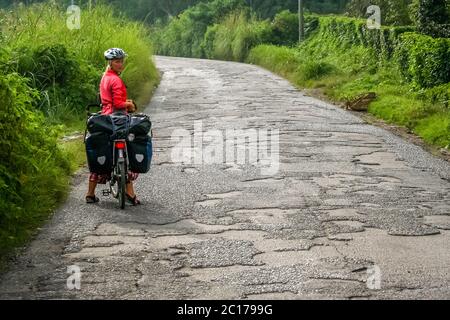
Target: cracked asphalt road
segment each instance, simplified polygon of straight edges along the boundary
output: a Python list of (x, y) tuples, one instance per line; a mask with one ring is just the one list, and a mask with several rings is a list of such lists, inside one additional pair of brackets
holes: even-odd
[[(382, 129), (368, 125), (353, 114), (303, 94), (283, 79), (255, 66), (235, 63), (178, 58), (156, 57), (157, 65), (163, 73), (162, 82), (146, 112), (151, 115), (154, 126), (154, 158), (151, 172), (138, 178), (137, 190), (144, 204), (121, 211), (116, 201), (106, 197), (95, 206), (84, 204), (87, 176), (86, 170), (76, 177), (69, 198), (20, 257), (11, 263), (10, 270), (0, 278), (0, 299), (352, 299), (450, 299), (450, 165)], [(252, 130), (279, 129), (279, 170), (273, 175), (262, 175), (257, 165), (236, 163), (196, 164), (174, 162), (172, 153), (177, 142), (171, 138), (175, 130), (183, 129), (193, 133), (197, 121), (201, 121), (203, 131), (234, 129)], [(68, 276), (67, 267), (77, 265), (81, 270), (81, 290), (68, 290), (66, 286)]]

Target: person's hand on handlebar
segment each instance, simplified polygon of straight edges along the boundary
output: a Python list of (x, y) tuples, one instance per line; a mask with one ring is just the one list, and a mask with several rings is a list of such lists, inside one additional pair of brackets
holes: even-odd
[(128, 99), (125, 104), (128, 112), (131, 113), (133, 113), (137, 111), (137, 108), (135, 102), (132, 100)]

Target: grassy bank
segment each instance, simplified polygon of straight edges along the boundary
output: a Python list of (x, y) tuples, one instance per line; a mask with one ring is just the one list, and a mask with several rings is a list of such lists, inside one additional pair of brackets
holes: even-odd
[[(361, 63), (368, 60), (356, 60), (349, 64), (345, 60), (334, 57), (319, 59), (313, 55), (305, 55), (297, 48), (289, 48), (266, 45), (262, 45), (252, 49), (247, 62), (259, 65), (286, 78), (300, 88), (318, 89), (325, 94), (333, 101), (338, 104), (344, 104), (362, 94), (375, 91), (378, 98), (369, 105), (368, 112), (390, 123), (404, 126), (424, 139), (427, 143), (441, 147), (447, 147), (450, 143), (450, 112), (446, 106), (446, 100), (434, 102), (423, 96), (427, 94), (415, 92), (408, 83), (403, 83), (401, 78), (395, 71), (396, 65), (386, 65), (374, 72), (364, 71), (364, 67), (358, 72)], [(354, 57), (370, 55), (370, 53), (360, 48), (354, 48), (348, 52)]]
[(12, 248), (23, 245), (36, 230), (65, 198), (69, 189), (70, 177), (84, 161), (85, 155), (81, 139), (63, 143), (62, 137), (74, 131), (83, 131), (84, 107), (95, 101), (100, 79), (105, 67), (103, 52), (110, 47), (123, 47), (128, 53), (127, 67), (123, 74), (131, 98), (135, 98), (140, 106), (148, 102), (159, 79), (156, 68), (151, 59), (152, 47), (147, 29), (139, 24), (114, 15), (111, 9), (105, 6), (97, 6), (92, 9), (82, 8), (81, 28), (72, 30), (67, 28), (66, 8), (47, 4), (20, 6), (11, 11), (0, 11), (0, 102), (0, 127), (2, 134), (0, 145), (2, 152), (0, 156), (0, 260), (10, 253)]
[[(450, 146), (450, 111), (449, 107), (450, 87), (448, 80), (450, 69), (448, 64), (450, 44), (449, 39), (433, 39), (429, 37), (387, 28), (374, 35), (365, 35), (359, 40), (346, 38), (342, 30), (330, 31), (334, 24), (347, 24), (362, 27), (361, 23), (354, 19), (322, 17), (320, 28), (313, 33), (309, 39), (300, 45), (291, 48), (269, 45), (256, 46), (249, 52), (246, 62), (260, 65), (285, 77), (300, 88), (319, 89), (335, 102), (345, 104), (362, 95), (372, 92), (376, 93), (377, 98), (369, 105), (368, 112), (388, 122), (406, 127), (430, 144), (442, 147)], [(357, 35), (357, 27), (347, 33)], [(373, 37), (373, 42), (367, 41), (369, 37)]]

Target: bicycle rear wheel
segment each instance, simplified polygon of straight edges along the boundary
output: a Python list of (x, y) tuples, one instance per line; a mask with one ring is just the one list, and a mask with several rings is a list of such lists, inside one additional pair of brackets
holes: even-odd
[(126, 197), (126, 179), (125, 164), (126, 163), (122, 162), (118, 164), (118, 174), (119, 178), (118, 185), (118, 198), (121, 209), (125, 209)]
[(111, 193), (113, 197), (119, 200), (119, 204), (122, 210), (123, 209), (125, 208), (126, 198), (126, 180), (127, 176), (125, 170), (125, 163), (118, 163), (114, 171), (113, 177), (112, 178), (110, 182), (110, 187)]

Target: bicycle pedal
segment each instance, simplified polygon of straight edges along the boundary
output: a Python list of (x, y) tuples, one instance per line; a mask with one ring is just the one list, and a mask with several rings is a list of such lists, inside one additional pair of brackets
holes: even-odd
[(102, 193), (104, 197), (106, 197), (110, 195), (111, 193), (111, 191), (107, 189), (103, 190), (102, 189)]

